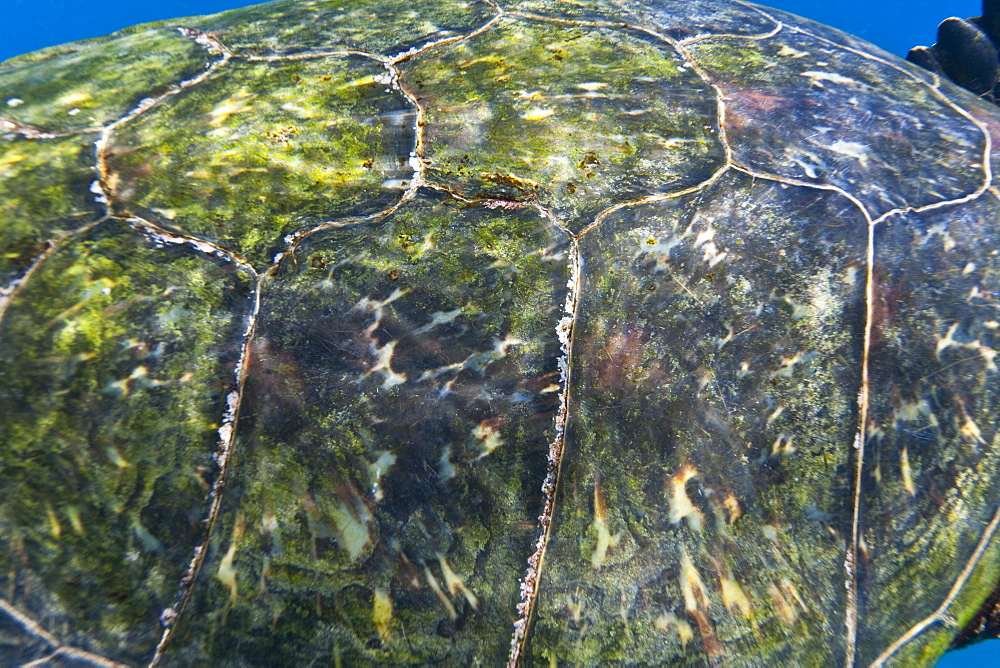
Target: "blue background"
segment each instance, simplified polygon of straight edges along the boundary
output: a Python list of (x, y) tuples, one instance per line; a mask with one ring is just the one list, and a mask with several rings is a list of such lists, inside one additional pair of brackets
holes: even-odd
[[(73, 40), (102, 35), (141, 22), (216, 12), (255, 3), (219, 0), (163, 0), (158, 2), (93, 0), (0, 0), (4, 4), (0, 14), (0, 60), (40, 48)], [(846, 0), (839, 2), (820, 2), (816, 0), (760, 0), (764, 3), (834, 26), (862, 37), (898, 55), (904, 56), (910, 47), (918, 44), (929, 45), (934, 42), (937, 23), (949, 16), (967, 17), (981, 13), (979, 0)], [(1000, 641), (992, 641), (961, 652), (950, 653), (938, 663), (938, 668), (1000, 666)]]
[[(255, 3), (232, 0), (163, 0), (155, 2), (134, 0), (0, 0), (0, 60), (40, 48), (82, 38), (101, 35), (145, 21), (211, 13)], [(862, 37), (898, 55), (904, 55), (912, 45), (934, 43), (937, 23), (949, 16), (972, 16), (980, 13), (980, 0), (845, 0), (838, 2), (811, 0), (760, 0), (762, 4), (768, 4), (842, 29)]]

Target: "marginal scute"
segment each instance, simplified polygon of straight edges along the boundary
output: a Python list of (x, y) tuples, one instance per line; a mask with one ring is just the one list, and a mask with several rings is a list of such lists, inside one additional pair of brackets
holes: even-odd
[(23, 275), (48, 244), (63, 235), (98, 219), (104, 211), (89, 188), (97, 176), (93, 167), (95, 134), (85, 134), (72, 137), (42, 140), (29, 140), (13, 135), (0, 138), (0, 293), (13, 280)]
[(114, 132), (107, 150), (108, 182), (115, 209), (140, 215), (172, 229), (210, 240), (264, 268), (286, 245), (282, 238), (339, 217), (374, 213), (398, 200), (415, 174), (408, 161), (414, 146), (414, 109), (401, 93), (391, 88), (385, 66), (368, 58), (344, 56), (281, 62), (232, 62), (215, 77), (156, 106)]
[[(688, 53), (719, 88), (726, 104), (725, 129), (732, 146), (735, 162), (748, 168), (805, 183), (839, 188), (858, 199), (873, 218), (895, 208), (924, 206), (969, 195), (983, 187), (985, 180), (981, 165), (985, 148), (982, 130), (918, 78), (908, 76), (893, 65), (850, 52), (807, 35), (786, 29), (765, 40), (707, 39), (686, 46)], [(947, 152), (935, 148), (947, 144)], [(736, 67), (740, 76), (731, 76)]]
[(154, 624), (135, 621), (156, 619), (173, 601), (177, 585), (194, 547), (202, 541), (206, 493), (218, 470), (212, 459), (227, 389), (234, 385), (233, 363), (238, 356), (253, 284), (246, 272), (185, 246), (161, 248), (119, 221), (109, 221), (62, 244), (11, 303), (0, 326), (0, 416), (0, 467), (4, 472), (4, 493), (0, 507), (0, 584), (14, 606), (67, 632), (59, 639), (125, 662), (147, 661), (160, 636)]
[[(994, 356), (999, 348), (1000, 290), (994, 221), (1000, 213), (998, 201), (990, 196), (954, 209), (892, 217), (875, 230), (875, 294), (870, 382), (882, 390), (873, 396), (870, 419), (874, 432), (867, 446), (867, 468), (880, 467), (881, 480), (865, 475), (862, 488), (862, 526), (871, 557), (864, 571), (869, 590), (880, 596), (863, 598), (862, 616), (870, 621), (861, 635), (861, 661), (871, 660), (902, 632), (892, 621), (909, 616), (916, 620), (932, 614), (962, 572), (997, 507), (1000, 484), (994, 475), (1000, 465), (995, 417), (1000, 409)], [(915, 573), (931, 564), (940, 576), (931, 581), (920, 580)], [(983, 579), (997, 578), (1000, 567), (994, 560), (984, 564)], [(953, 630), (930, 632), (936, 643), (947, 643)], [(913, 562), (904, 555), (921, 553), (921, 562)]]
[[(152, 98), (201, 73), (215, 57), (203, 46), (172, 28), (165, 28), (136, 31), (68, 44), (20, 56), (0, 63), (0, 101), (0, 116), (51, 132), (62, 132), (100, 128), (123, 116), (145, 98)], [(13, 106), (8, 100), (18, 100)]]
[(463, 35), (481, 26), (496, 14), (488, 2), (481, 0), (457, 3), (446, 0), (408, 0), (404, 8), (397, 0), (376, 0), (364, 3), (347, 3), (336, 0), (320, 0), (305, 2), (287, 0), (282, 2), (272, 2), (210, 16), (184, 20), (183, 24), (216, 34), (229, 47), (248, 55), (277, 56), (352, 49), (391, 56), (441, 40)]

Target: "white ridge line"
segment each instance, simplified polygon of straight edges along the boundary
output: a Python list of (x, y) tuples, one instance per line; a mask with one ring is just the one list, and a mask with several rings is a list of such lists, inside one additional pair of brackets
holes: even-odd
[[(196, 547), (180, 584), (181, 590), (179, 602), (161, 613), (160, 619), (163, 630), (153, 656), (148, 665), (153, 668), (161, 660), (178, 619), (184, 612), (192, 596), (197, 579), (207, 553), (207, 548), (219, 516), (223, 494), (229, 471), (229, 463), (233, 450), (250, 360), (250, 350), (255, 334), (260, 307), (262, 284), (266, 276), (258, 276), (254, 297), (254, 305), (245, 330), (239, 360), (236, 369), (236, 388), (227, 397), (227, 409), (223, 417), (223, 423), (219, 430), (219, 442), (214, 457), (219, 467), (219, 473), (212, 486), (209, 514), (205, 521), (204, 541)], [(253, 274), (257, 275), (251, 266), (245, 265)]]
[(395, 56), (389, 56), (358, 50), (333, 51), (326, 54), (298, 54), (294, 57), (284, 56), (249, 58), (274, 61), (320, 57), (324, 55), (353, 55), (370, 59), (383, 64), (388, 73), (388, 84), (397, 91), (412, 105), (414, 113), (413, 129), (414, 135), (414, 144), (409, 156), (408, 164), (414, 173), (406, 189), (392, 205), (380, 211), (366, 215), (348, 217), (322, 222), (310, 228), (286, 236), (287, 249), (275, 256), (271, 270), (275, 269), (285, 257), (293, 253), (302, 240), (322, 230), (358, 223), (378, 222), (393, 214), (405, 203), (415, 197), (420, 188), (429, 185), (425, 177), (426, 166), (423, 157), (425, 147), (424, 128), (426, 111), (416, 95), (401, 84), (401, 72), (398, 65), (402, 62), (441, 45), (467, 40), (485, 32), (502, 18), (503, 12), (494, 6), (498, 13), (477, 29), (465, 34), (447, 37), (401, 53)]
[(916, 207), (901, 207), (887, 211), (873, 221), (877, 224), (892, 214), (911, 211), (920, 212), (954, 204), (964, 203), (978, 198), (993, 184), (993, 178), (991, 158), (992, 148), (992, 137), (985, 123), (981, 122), (970, 113), (952, 100), (940, 90), (941, 81), (936, 73), (921, 70), (921, 74), (927, 74), (932, 78), (933, 84), (907, 68), (875, 55), (815, 34), (801, 27), (785, 24), (772, 16), (763, 8), (741, 0), (734, 0), (738, 3), (749, 8), (793, 32), (810, 37), (834, 47), (854, 54), (864, 59), (880, 63), (899, 72), (918, 85), (924, 86), (941, 102), (968, 120), (979, 129), (984, 136), (984, 151), (983, 162), (984, 182), (976, 191), (960, 198), (954, 198)]
[(677, 41), (682, 47), (702, 41), (714, 39), (738, 39), (756, 41), (760, 41), (768, 39), (775, 36), (781, 31), (784, 26), (779, 22), (775, 22), (776, 26), (766, 33), (750, 34), (710, 33), (696, 35)]
[(142, 99), (131, 111), (103, 128), (95, 143), (98, 179), (96, 188), (105, 199), (110, 213), (111, 208), (112, 190), (108, 184), (109, 171), (106, 162), (106, 149), (112, 133), (121, 125), (128, 122), (153, 107), (193, 86), (197, 85), (210, 77), (220, 68), (230, 61), (232, 54), (219, 40), (209, 34), (185, 27), (176, 27), (181, 34), (192, 39), (212, 52), (222, 53), (221, 58), (212, 62), (206, 69), (196, 76), (181, 82), (167, 91), (155, 97)]
[(470, 39), (480, 35), (494, 26), (506, 13), (503, 9), (491, 3), (485, 3), (492, 7), (496, 13), (481, 26), (467, 33), (434, 40), (423, 45), (400, 53), (395, 56), (390, 57), (390, 61), (393, 65), (440, 46)]
[(114, 217), (126, 222), (132, 227), (157, 243), (178, 245), (187, 244), (208, 255), (214, 255), (232, 264), (236, 264), (249, 271), (256, 277), (257, 273), (250, 262), (235, 253), (208, 240), (182, 233), (175, 233), (138, 216), (130, 216), (126, 218)]
[(527, 570), (521, 585), (521, 601), (517, 606), (519, 617), (515, 622), (507, 664), (507, 668), (516, 668), (521, 665), (524, 646), (537, 598), (539, 580), (542, 575), (544, 558), (551, 532), (551, 527), (565, 443), (566, 424), (568, 419), (571, 376), (573, 332), (577, 318), (581, 285), (582, 259), (580, 255), (579, 240), (567, 232), (570, 239), (570, 267), (571, 271), (563, 316), (556, 327), (562, 353), (559, 362), (561, 377), (560, 403), (555, 422), (556, 435), (549, 447), (547, 472), (542, 487), (545, 502), (539, 521), (542, 527), (534, 553), (529, 557)]
[(2, 323), (7, 309), (12, 301), (25, 286), (43, 263), (60, 247), (63, 241), (71, 237), (88, 231), (94, 227), (110, 219), (110, 215), (106, 215), (79, 228), (65, 233), (54, 239), (48, 241), (48, 247), (32, 259), (32, 263), (27, 271), (0, 290), (0, 323)]
[(582, 238), (601, 225), (607, 217), (619, 210), (677, 198), (703, 191), (715, 183), (729, 170), (739, 168), (732, 164), (726, 163), (719, 168), (708, 178), (700, 183), (675, 191), (654, 194), (635, 199), (617, 203), (604, 209), (597, 214), (592, 222), (583, 228), (576, 234), (576, 238)]
[(357, 49), (348, 49), (344, 48), (326, 51), (308, 52), (289, 54), (276, 54), (266, 55), (244, 54), (237, 51), (233, 52), (233, 58), (250, 62), (277, 62), (307, 60), (317, 58), (344, 56), (358, 56), (382, 62), (388, 60), (385, 56), (371, 52)]
[(78, 648), (64, 645), (53, 635), (23, 612), (3, 598), (0, 598), (0, 610), (20, 625), (27, 633), (40, 640), (53, 649), (52, 653), (46, 656), (22, 665), (22, 668), (45, 665), (57, 657), (61, 656), (80, 661), (85, 661), (95, 666), (110, 668), (117, 668), (125, 666), (106, 658)]
[(865, 297), (866, 313), (862, 356), (861, 385), (857, 400), (859, 408), (858, 427), (853, 445), (857, 453), (854, 475), (854, 485), (851, 540), (848, 546), (844, 562), (847, 603), (845, 611), (845, 665), (849, 667), (854, 666), (856, 654), (858, 601), (857, 553), (860, 540), (860, 501), (864, 464), (870, 394), (869, 369), (874, 313), (874, 239), (875, 225), (866, 210), (861, 209), (868, 223), (868, 230), (866, 264), (866, 293)]
[(984, 531), (976, 548), (940, 606), (933, 613), (916, 624), (894, 642), (873, 661), (870, 668), (881, 668), (895, 654), (904, 646), (913, 640), (921, 633), (932, 625), (939, 622), (948, 623), (953, 623), (952, 619), (945, 613), (958, 596), (985, 552), (1000, 526), (1000, 507), (999, 505), (991, 520)]
[(31, 125), (12, 119), (0, 115), (0, 132), (19, 134), (26, 139), (31, 140), (62, 138), (84, 134), (101, 132), (102, 128), (98, 127), (84, 128), (60, 132), (54, 132), (43, 130)]

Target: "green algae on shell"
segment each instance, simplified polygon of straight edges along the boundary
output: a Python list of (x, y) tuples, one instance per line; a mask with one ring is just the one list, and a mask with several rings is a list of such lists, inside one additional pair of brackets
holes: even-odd
[(207, 17), (166, 21), (19, 57), (0, 69), (0, 357), (0, 660), (189, 664), (656, 664), (931, 664), (995, 591), (1000, 573), (1000, 462), (997, 370), (1000, 117), (995, 108), (853, 37), (787, 14), (727, 0), (419, 2), (284, 0)]

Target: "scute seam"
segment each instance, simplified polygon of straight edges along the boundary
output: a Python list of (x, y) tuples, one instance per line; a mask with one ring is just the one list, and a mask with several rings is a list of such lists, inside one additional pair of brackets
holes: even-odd
[[(213, 456), (219, 467), (219, 471), (210, 491), (211, 506), (205, 522), (204, 541), (196, 547), (180, 584), (179, 601), (161, 613), (160, 622), (164, 629), (148, 666), (155, 666), (163, 656), (177, 621), (186, 608), (191, 598), (197, 578), (207, 553), (207, 548), (220, 512), (223, 493), (230, 468), (246, 380), (251, 358), (250, 352), (256, 328), (261, 301), (260, 296), (266, 275), (258, 277), (254, 291), (254, 306), (245, 330), (236, 371), (236, 389), (227, 394), (227, 408), (224, 414), (222, 426), (218, 429), (219, 439), (217, 449)], [(257, 275), (247, 263), (245, 268)], [(176, 243), (190, 243), (185, 239)]]
[(43, 662), (48, 663), (60, 657), (75, 661), (86, 662), (91, 665), (109, 668), (117, 668), (125, 666), (98, 655), (75, 647), (64, 645), (53, 635), (47, 631), (27, 615), (3, 598), (0, 598), (0, 610), (22, 627), (24, 631), (43, 642), (53, 650), (50, 654), (26, 665), (33, 665)]
[(33, 259), (28, 269), (21, 276), (17, 277), (6, 286), (0, 289), (0, 323), (2, 323), (7, 309), (12, 301), (28, 282), (44, 261), (48, 259), (65, 240), (89, 230), (111, 218), (108, 214), (100, 218), (74, 230), (65, 233), (53, 239), (47, 241), (47, 247)]
[(546, 476), (541, 487), (544, 499), (543, 511), (539, 518), (542, 530), (536, 543), (536, 549), (529, 558), (526, 572), (521, 584), (521, 601), (517, 606), (519, 618), (515, 621), (507, 667), (514, 668), (519, 665), (537, 598), (538, 585), (542, 572), (545, 553), (551, 533), (551, 527), (565, 443), (565, 433), (569, 410), (573, 333), (578, 314), (582, 261), (578, 239), (566, 230), (570, 238), (570, 278), (567, 284), (568, 291), (564, 305), (564, 314), (557, 324), (556, 332), (561, 344), (561, 354), (558, 364), (560, 372), (560, 387), (559, 407), (555, 421), (556, 434), (549, 447)]
[(942, 603), (933, 613), (913, 626), (895, 641), (872, 662), (871, 668), (880, 668), (900, 650), (906, 645), (915, 639), (928, 628), (937, 623), (953, 624), (954, 620), (947, 614), (947, 610), (957, 597), (979, 563), (1000, 526), (1000, 506), (998, 506), (991, 521), (987, 525), (976, 548)]
[(184, 81), (158, 96), (141, 100), (137, 106), (120, 118), (101, 128), (88, 128), (61, 133), (54, 133), (0, 117), (0, 131), (15, 132), (30, 140), (38, 140), (94, 133), (100, 133), (95, 142), (95, 167), (99, 179), (90, 187), (95, 196), (95, 201), (105, 205), (106, 214), (98, 219), (48, 241), (48, 247), (34, 259), (28, 271), (0, 291), (0, 322), (11, 300), (21, 290), (38, 268), (64, 240), (86, 231), (112, 217), (119, 217), (111, 209), (109, 196), (110, 190), (106, 177), (107, 173), (105, 151), (108, 139), (115, 128), (139, 115), (163, 100), (203, 81), (232, 57), (225, 47), (213, 37), (192, 29), (177, 27), (181, 34), (194, 40), (210, 50), (222, 54), (222, 58), (213, 62), (200, 75)]

